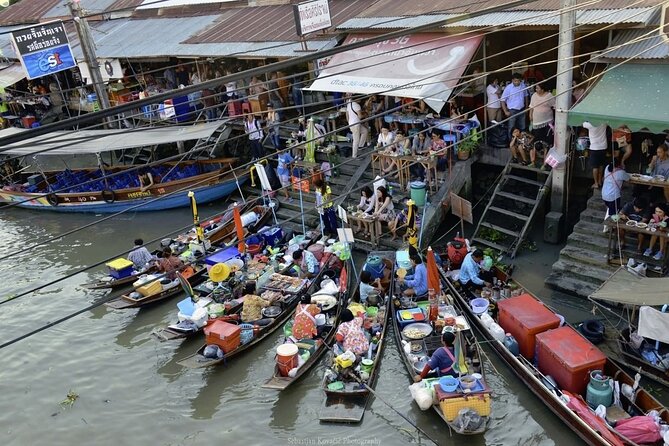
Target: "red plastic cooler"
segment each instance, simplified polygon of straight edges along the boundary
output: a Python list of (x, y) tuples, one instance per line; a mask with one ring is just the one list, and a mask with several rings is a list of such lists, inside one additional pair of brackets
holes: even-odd
[(535, 335), (550, 329), (557, 328), (560, 324), (560, 320), (557, 315), (547, 308), (535, 298), (528, 294), (523, 294), (519, 296), (501, 300), (497, 303), (499, 311), (498, 322), (501, 327), (508, 333), (512, 334), (519, 346), (520, 353), (527, 359), (533, 359), (535, 351)]
[(593, 370), (603, 370), (607, 360), (605, 355), (595, 346), (570, 326), (565, 326), (554, 330), (547, 331), (536, 336), (538, 356), (538, 368), (545, 375), (549, 375), (554, 378), (561, 389), (577, 394), (584, 394), (589, 380), (589, 372)]

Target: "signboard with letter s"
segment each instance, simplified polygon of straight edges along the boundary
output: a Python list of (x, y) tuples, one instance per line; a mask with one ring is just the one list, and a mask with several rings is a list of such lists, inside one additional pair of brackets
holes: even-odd
[(328, 0), (314, 0), (294, 5), (293, 10), (295, 18), (297, 36), (302, 36), (309, 33), (324, 29), (330, 28), (332, 24), (329, 8)]
[(72, 54), (65, 28), (61, 21), (45, 23), (11, 31), (12, 42), (27, 74), (28, 79), (34, 79), (75, 67), (76, 63)]

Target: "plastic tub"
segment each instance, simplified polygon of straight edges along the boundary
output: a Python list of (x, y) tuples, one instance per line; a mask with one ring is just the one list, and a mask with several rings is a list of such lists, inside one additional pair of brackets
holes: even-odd
[(277, 351), (276, 361), (279, 371), (282, 376), (288, 376), (288, 372), (293, 368), (297, 367), (298, 361), (297, 357), (299, 348), (294, 344), (283, 344), (277, 347), (276, 353)]
[(480, 314), (484, 313), (488, 310), (489, 304), (489, 303), (488, 299), (484, 298), (476, 298), (472, 300), (471, 299), (470, 303), (472, 310), (475, 314)]
[(459, 380), (456, 378), (449, 376), (444, 376), (439, 379), (439, 384), (442, 390), (446, 392), (453, 392), (458, 388), (459, 384)]

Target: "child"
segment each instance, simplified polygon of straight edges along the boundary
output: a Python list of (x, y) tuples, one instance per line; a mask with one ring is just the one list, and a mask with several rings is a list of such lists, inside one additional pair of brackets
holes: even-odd
[[(631, 221), (647, 223), (651, 216), (651, 212), (649, 208), (648, 200), (644, 197), (637, 197), (631, 202), (625, 204), (619, 214), (622, 222)], [(624, 225), (621, 224), (618, 233), (619, 233), (620, 247), (621, 249), (625, 249), (625, 234)], [(640, 256), (642, 252), (642, 245), (644, 237), (642, 233), (638, 233), (638, 239), (637, 252)]]
[[(397, 231), (401, 228), (407, 226), (408, 222), (408, 216), (410, 207), (408, 205), (408, 198), (403, 201), (407, 205), (406, 209), (402, 210), (394, 219), (388, 223), (389, 228), (392, 234), (391, 240), (395, 240), (397, 236)], [(412, 203), (411, 208), (413, 208), (413, 213), (417, 226), (417, 219), (418, 209), (416, 205)]]
[(372, 295), (376, 295), (377, 297), (383, 294), (384, 290), (383, 289), (379, 278), (373, 280), (370, 271), (363, 270), (360, 275), (360, 285), (359, 290), (360, 300), (362, 304), (367, 304), (368, 298)]

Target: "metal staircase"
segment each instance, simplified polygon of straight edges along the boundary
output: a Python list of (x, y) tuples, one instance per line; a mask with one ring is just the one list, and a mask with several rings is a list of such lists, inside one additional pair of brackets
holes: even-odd
[(508, 255), (513, 258), (521, 245), (536, 213), (537, 209), (541, 207), (549, 189), (552, 176), (550, 171), (544, 171), (514, 163), (508, 163), (505, 168), (492, 196), (480, 219), (472, 239), (475, 244), (488, 246)]
[(198, 140), (191, 151), (194, 154), (198, 153), (198, 156), (193, 156), (192, 159), (210, 159), (215, 157), (215, 152), (227, 141), (230, 136), (232, 131), (232, 127), (226, 123), (222, 123), (222, 125), (215, 130), (209, 137)]

